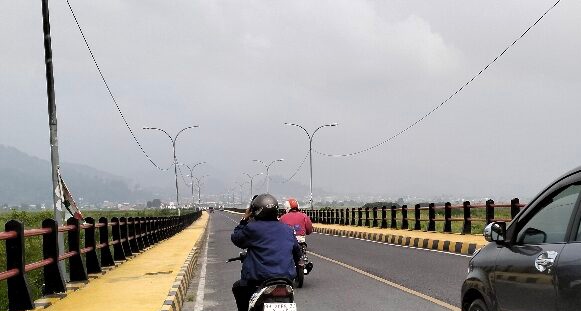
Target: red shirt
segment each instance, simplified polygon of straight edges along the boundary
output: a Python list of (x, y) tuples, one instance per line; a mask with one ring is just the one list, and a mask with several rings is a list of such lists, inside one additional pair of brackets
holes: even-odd
[(288, 225), (295, 230), (296, 234), (302, 236), (311, 234), (313, 231), (313, 226), (311, 221), (309, 217), (305, 214), (299, 211), (292, 210), (280, 217), (280, 221)]

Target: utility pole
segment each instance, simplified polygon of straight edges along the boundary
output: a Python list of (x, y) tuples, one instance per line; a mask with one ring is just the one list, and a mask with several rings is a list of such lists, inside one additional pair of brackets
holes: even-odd
[[(43, 23), (44, 45), (45, 59), (46, 79), (47, 89), (48, 111), (48, 116), (50, 135), (51, 157), (53, 192), (53, 217), (59, 226), (63, 225), (65, 216), (60, 205), (60, 184), (58, 171), (59, 165), (58, 140), (57, 129), (57, 118), (55, 98), (54, 85), (53, 62), (50, 31), (50, 24), (48, 0), (42, 0), (42, 13)], [(59, 232), (58, 237), (59, 254), (63, 255), (64, 247), (64, 243), (63, 234)], [(60, 261), (59, 264), (61, 271), (65, 271), (64, 261)]]

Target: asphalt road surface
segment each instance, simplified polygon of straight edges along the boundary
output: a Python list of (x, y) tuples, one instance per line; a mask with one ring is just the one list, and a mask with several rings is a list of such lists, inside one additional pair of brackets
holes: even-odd
[[(469, 258), (448, 254), (393, 246), (354, 239), (317, 234), (313, 234), (307, 238), (309, 250), (333, 261), (313, 255), (308, 256), (314, 264), (314, 270), (305, 279), (304, 287), (295, 290), (295, 301), (299, 310), (449, 310), (460, 305), (460, 287), (464, 277)], [(211, 215), (208, 233), (206, 256), (201, 258), (196, 275), (190, 285), (183, 309), (192, 311), (205, 310), (214, 311), (237, 310), (231, 291), (232, 283), (239, 279), (241, 266), (240, 262), (226, 263), (227, 259), (238, 255), (240, 250), (230, 242), (230, 234), (241, 216), (224, 212), (216, 212)]]

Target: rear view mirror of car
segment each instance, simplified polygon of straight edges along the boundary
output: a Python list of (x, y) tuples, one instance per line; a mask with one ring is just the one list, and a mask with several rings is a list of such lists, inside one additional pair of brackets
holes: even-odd
[(484, 235), (485, 239), (489, 242), (505, 242), (506, 224), (505, 222), (493, 222), (491, 223), (485, 227), (484, 231)]

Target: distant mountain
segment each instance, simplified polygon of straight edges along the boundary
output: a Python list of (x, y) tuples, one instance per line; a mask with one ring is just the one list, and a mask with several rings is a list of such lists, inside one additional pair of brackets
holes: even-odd
[[(24, 153), (12, 147), (0, 145), (0, 204), (35, 204), (44, 203), (48, 205), (52, 200), (52, 183), (50, 162)], [(81, 199), (83, 203), (95, 203), (105, 201), (127, 201), (144, 200), (152, 197), (151, 191), (144, 189), (134, 189), (128, 179), (110, 174), (85, 165), (74, 164), (64, 162), (60, 168), (61, 174), (77, 201)]]

